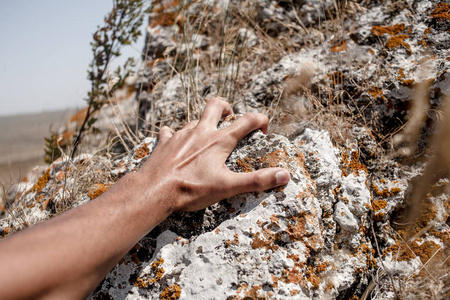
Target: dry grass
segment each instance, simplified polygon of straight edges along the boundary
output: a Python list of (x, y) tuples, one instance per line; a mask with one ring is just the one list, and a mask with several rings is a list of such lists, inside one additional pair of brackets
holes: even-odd
[[(149, 110), (150, 119), (140, 120), (147, 129), (146, 134), (156, 135), (161, 126), (168, 125), (177, 130), (192, 119), (198, 119), (205, 103), (204, 94), (214, 94), (227, 99), (236, 107), (241, 100), (248, 79), (271, 66), (282, 57), (295, 52), (305, 45), (313, 45), (322, 39), (324, 34), (336, 36), (335, 52), (326, 52), (333, 57), (334, 66), (306, 66), (277, 87), (279, 96), (269, 106), (260, 109), (271, 117), (273, 131), (290, 135), (296, 133), (297, 125), (304, 120), (331, 133), (335, 144), (345, 148), (353, 141), (352, 125), (376, 128), (365, 116), (365, 109), (369, 110), (371, 103), (364, 107), (357, 107), (358, 111), (351, 113), (345, 110), (345, 103), (354, 103), (354, 95), (347, 92), (342, 84), (344, 74), (336, 74), (337, 78), (315, 82), (315, 89), (311, 89), (311, 84), (316, 74), (316, 67), (332, 70), (346, 68), (351, 71), (344, 76), (352, 77), (352, 63), (342, 40), (344, 33), (344, 20), (363, 9), (358, 3), (346, 1), (341, 8), (337, 2), (333, 11), (327, 11), (317, 28), (308, 28), (298, 19), (296, 24), (284, 24), (284, 35), (274, 36), (264, 24), (256, 22), (256, 2), (248, 0), (237, 3), (231, 2), (225, 10), (208, 11), (206, 7), (196, 16), (188, 15), (187, 7), (180, 4), (175, 14), (178, 18), (182, 34), (181, 43), (185, 51), (176, 51), (174, 56), (170, 48), (152, 65), (156, 66), (164, 60), (169, 62), (171, 72), (167, 78), (162, 78), (151, 87), (152, 97)], [(51, 192), (45, 195), (50, 204), (51, 215), (59, 214), (70, 208), (87, 195), (97, 195), (117, 180), (110, 175), (111, 161), (95, 155), (81, 162), (67, 162), (62, 169), (65, 174), (64, 181), (58, 184), (52, 183)], [(427, 198), (428, 188), (437, 181), (436, 172), (448, 177), (450, 169), (450, 98), (444, 101), (440, 124), (431, 143), (434, 154), (427, 164), (422, 180), (414, 188), (410, 201), (409, 223), (413, 223), (421, 213), (421, 203)], [(384, 269), (379, 271), (380, 283), (385, 276), (389, 276), (388, 288), (394, 288), (398, 297), (441, 297), (449, 294), (448, 259), (435, 255), (422, 265), (425, 275), (406, 278), (396, 278)], [(408, 156), (415, 151), (429, 106), (428, 91), (430, 83), (425, 81), (417, 85), (409, 120), (403, 128), (393, 128), (392, 134), (376, 137), (382, 141), (390, 139), (394, 133), (400, 131), (393, 139), (396, 149), (394, 155)], [(134, 129), (122, 123), (123, 132), (119, 127), (115, 129), (119, 141), (127, 152), (143, 138), (137, 125)], [(173, 109), (169, 109), (168, 99), (160, 99), (166, 81), (177, 77), (182, 87), (181, 100), (170, 104)], [(23, 212), (29, 204), (22, 195), (8, 210), (12, 221), (28, 226), (29, 222)], [(220, 47), (199, 51), (196, 47), (198, 36), (203, 34), (211, 38), (211, 43)], [(352, 83), (358, 93), (369, 92), (373, 87), (364, 81)], [(374, 279), (362, 297), (369, 298), (373, 290), (380, 289)], [(249, 48), (250, 30), (243, 34), (242, 28), (251, 29), (257, 38), (256, 44)], [(202, 90), (203, 82), (208, 79), (212, 82), (209, 92)], [(295, 45), (295, 34), (302, 36), (304, 45)], [(405, 252), (410, 240), (405, 236), (405, 242), (401, 243)], [(146, 55), (144, 63), (149, 63), (149, 59)], [(378, 76), (384, 75), (381, 67)], [(121, 119), (119, 111), (115, 115)], [(381, 257), (382, 249), (378, 249)], [(426, 230), (419, 233), (424, 235)]]

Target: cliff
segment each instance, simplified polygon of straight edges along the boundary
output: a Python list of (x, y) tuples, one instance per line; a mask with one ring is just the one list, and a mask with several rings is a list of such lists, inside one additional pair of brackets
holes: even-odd
[[(120, 155), (83, 154), (72, 160), (66, 157), (54, 162), (41, 176), (19, 184), (9, 195), (6, 214), (0, 222), (0, 233), (4, 236), (98, 197), (123, 175), (140, 168), (158, 141), (150, 135), (163, 124), (176, 128), (198, 117), (207, 96), (218, 94), (228, 99), (238, 113), (256, 111), (268, 114), (272, 120), (272, 133), (254, 132), (241, 141), (227, 160), (227, 166), (237, 172), (247, 172), (267, 166), (280, 166), (290, 170), (292, 181), (283, 188), (226, 199), (200, 212), (174, 214), (146, 236), (120, 261), (92, 295), (92, 299), (193, 299), (312, 299), (381, 299), (434, 297), (438, 299), (449, 297), (449, 203), (448, 176), (450, 168), (449, 146), (448, 71), (450, 64), (450, 4), (439, 1), (319, 1), (211, 1), (188, 3), (161, 0), (154, 2), (150, 13), (142, 66), (135, 84), (135, 105), (139, 107), (139, 135), (150, 136), (135, 144), (125, 138)], [(104, 125), (103, 134), (116, 131)], [(408, 226), (412, 227), (413, 236), (408, 236)], [(219, 125), (227, 126), (232, 118)], [(127, 123), (136, 126), (132, 118)]]

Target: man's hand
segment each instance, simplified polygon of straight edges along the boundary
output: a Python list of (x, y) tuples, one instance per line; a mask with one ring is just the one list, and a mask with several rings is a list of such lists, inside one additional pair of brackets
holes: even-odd
[(0, 299), (36, 299), (40, 298), (69, 299), (78, 299), (87, 297), (121, 258), (146, 234), (176, 210), (198, 210), (225, 198), (244, 192), (259, 191), (285, 184), (289, 181), (289, 173), (281, 168), (265, 169), (250, 173), (240, 174), (232, 172), (226, 168), (224, 162), (239, 140), (252, 131), (258, 129), (267, 132), (268, 119), (260, 114), (247, 114), (224, 130), (217, 130), (217, 124), (221, 118), (232, 113), (231, 107), (224, 101), (213, 99), (208, 104), (199, 122), (192, 122), (173, 135), (170, 129), (166, 127), (161, 128), (159, 144), (139, 172), (127, 174), (110, 189), (98, 198), (47, 221), (0, 241)]
[(286, 184), (290, 178), (289, 172), (281, 168), (268, 168), (249, 173), (236, 173), (229, 170), (225, 165), (225, 161), (235, 147), (238, 141), (254, 130), (260, 129), (266, 134), (268, 126), (268, 119), (265, 115), (248, 113), (223, 130), (217, 130), (218, 121), (234, 112), (228, 102), (214, 98), (208, 102), (199, 121), (192, 121), (174, 135), (169, 127), (161, 127), (158, 145), (139, 173), (161, 183), (160, 193), (164, 195), (172, 210), (181, 210), (192, 211), (202, 209), (222, 199), (246, 192), (260, 191)]

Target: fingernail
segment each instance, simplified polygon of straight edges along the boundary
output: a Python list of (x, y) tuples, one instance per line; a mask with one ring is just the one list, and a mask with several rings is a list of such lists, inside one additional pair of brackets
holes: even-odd
[(285, 170), (281, 170), (275, 173), (276, 180), (276, 184), (279, 185), (283, 185), (288, 183), (290, 179), (290, 174)]

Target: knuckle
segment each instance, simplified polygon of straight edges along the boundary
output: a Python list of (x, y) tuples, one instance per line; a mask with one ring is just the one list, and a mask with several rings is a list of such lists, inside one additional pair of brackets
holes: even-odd
[(253, 125), (257, 125), (261, 123), (262, 123), (263, 119), (261, 117), (262, 115), (255, 113), (248, 113), (244, 116), (248, 122)]
[(253, 185), (254, 188), (260, 190), (260, 189), (264, 189), (265, 185), (265, 180), (264, 176), (260, 173), (259, 172), (255, 172), (252, 179)]
[(223, 101), (224, 103), (224, 101), (215, 97), (214, 97), (212, 98), (208, 101), (209, 106), (210, 105), (220, 105)]

